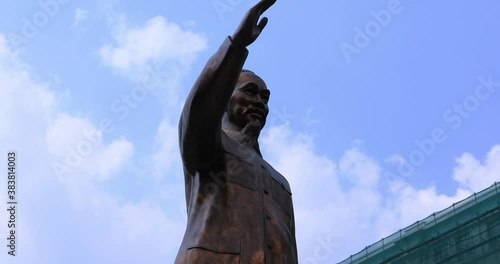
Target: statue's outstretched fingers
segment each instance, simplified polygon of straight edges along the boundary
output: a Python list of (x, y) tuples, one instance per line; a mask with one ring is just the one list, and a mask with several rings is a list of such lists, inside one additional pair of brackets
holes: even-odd
[(268, 19), (267, 17), (263, 17), (260, 21), (257, 26), (259, 30), (259, 34), (262, 31), (267, 24), (268, 23)]
[(272, 6), (277, 1), (275, 0), (262, 0), (253, 7), (258, 10), (261, 15), (263, 13)]

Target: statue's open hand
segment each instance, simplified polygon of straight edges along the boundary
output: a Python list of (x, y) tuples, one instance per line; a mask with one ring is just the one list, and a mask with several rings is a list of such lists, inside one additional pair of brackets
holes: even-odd
[(241, 48), (245, 48), (254, 42), (258, 37), (266, 25), (268, 21), (267, 17), (263, 17), (258, 23), (258, 21), (261, 15), (270, 7), (277, 1), (275, 0), (262, 0), (253, 7), (248, 11), (234, 34), (232, 38), (233, 44)]

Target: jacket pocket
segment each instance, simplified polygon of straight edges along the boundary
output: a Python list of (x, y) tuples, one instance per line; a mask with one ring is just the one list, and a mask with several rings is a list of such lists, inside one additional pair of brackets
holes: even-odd
[(274, 201), (278, 204), (283, 211), (287, 214), (289, 218), (292, 218), (293, 212), (291, 193), (281, 184), (274, 179), (272, 181), (272, 188), (273, 188), (272, 192)]
[(254, 168), (253, 164), (248, 161), (241, 158), (229, 152), (226, 152), (225, 157), (225, 166), (227, 173), (227, 182), (235, 183), (244, 187), (254, 190), (256, 190), (255, 168)]
[(191, 229), (186, 233), (183, 244), (187, 250), (196, 248), (203, 249), (207, 251), (215, 252), (225, 254), (240, 254), (240, 231), (238, 227), (231, 224), (223, 219), (213, 219), (216, 221), (212, 221), (207, 219), (206, 224), (203, 230)]
[(199, 247), (192, 247), (187, 250), (183, 255), (176, 260), (175, 264), (194, 264), (192, 263), (201, 264), (212, 264), (216, 263), (239, 264), (240, 260), (239, 254), (225, 253), (216, 252), (211, 250)]

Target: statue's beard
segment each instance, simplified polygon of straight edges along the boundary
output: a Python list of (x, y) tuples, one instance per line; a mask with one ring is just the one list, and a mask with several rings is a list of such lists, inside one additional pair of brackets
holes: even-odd
[(236, 124), (227, 122), (227, 115), (225, 114), (223, 122), (223, 128), (226, 134), (241, 144), (251, 148), (255, 149), (260, 156), (260, 150), (258, 144), (258, 138), (263, 127), (265, 123), (260, 120), (256, 119), (248, 121), (242, 129), (234, 129), (236, 126)]
[(237, 115), (231, 116), (226, 113), (223, 118), (222, 125), (222, 129), (229, 131), (236, 131), (243, 135), (246, 141), (251, 142), (249, 141), (255, 142), (257, 141), (261, 131), (265, 125), (265, 121), (258, 118), (254, 118), (244, 115), (236, 116)]
[(241, 130), (242, 133), (255, 139), (256, 141), (260, 133), (261, 129), (262, 131), (263, 125), (262, 121), (258, 120), (253, 120), (249, 122), (248, 122), (245, 127)]

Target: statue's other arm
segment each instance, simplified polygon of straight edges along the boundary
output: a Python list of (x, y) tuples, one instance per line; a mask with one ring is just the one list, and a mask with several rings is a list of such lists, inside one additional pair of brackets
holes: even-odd
[(179, 142), (182, 158), (185, 165), (192, 169), (207, 169), (222, 152), (221, 139), (221, 123), (228, 101), (232, 94), (248, 54), (246, 47), (255, 41), (269, 20), (265, 17), (259, 21), (260, 15), (276, 2), (276, 0), (262, 0), (248, 11), (232, 38), (226, 39), (217, 52), (208, 61), (194, 85), (185, 103), (179, 123)]

